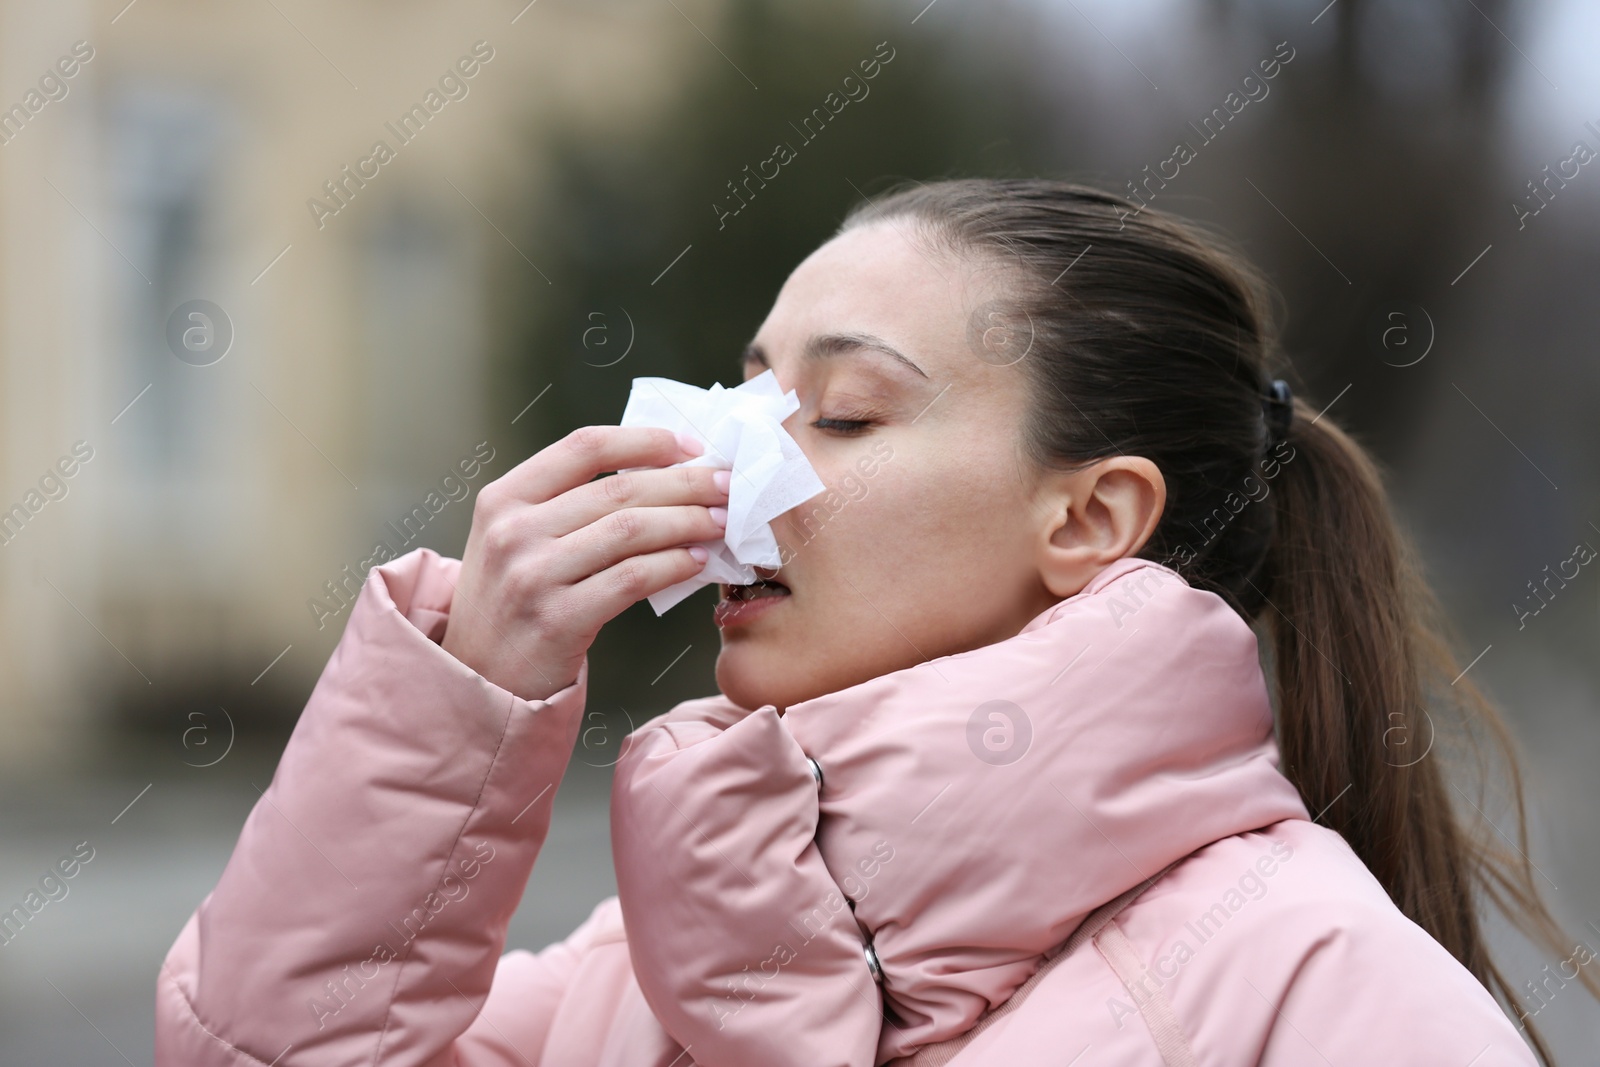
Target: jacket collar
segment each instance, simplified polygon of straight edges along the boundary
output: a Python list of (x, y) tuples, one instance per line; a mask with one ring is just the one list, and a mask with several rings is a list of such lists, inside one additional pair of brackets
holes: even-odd
[[(881, 966), (884, 1009), (878, 1063), (963, 1033), (1022, 984), (1090, 911), (1185, 855), (1219, 839), (1308, 813), (1292, 784), (1279, 771), (1270, 705), (1254, 632), (1219, 596), (1189, 586), (1176, 571), (1151, 561), (1127, 556), (1105, 567), (1083, 590), (1043, 611), (1011, 638), (970, 651), (934, 659), (789, 706), (781, 721), (822, 773), (815, 841)], [(751, 713), (719, 695), (683, 703), (658, 722), (697, 718), (725, 728)]]

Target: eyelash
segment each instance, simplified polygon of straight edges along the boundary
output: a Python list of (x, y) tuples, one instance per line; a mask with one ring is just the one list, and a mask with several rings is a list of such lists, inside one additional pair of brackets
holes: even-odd
[(869, 420), (849, 420), (826, 418), (818, 418), (811, 425), (817, 428), (845, 435), (854, 435), (862, 432), (872, 424)]

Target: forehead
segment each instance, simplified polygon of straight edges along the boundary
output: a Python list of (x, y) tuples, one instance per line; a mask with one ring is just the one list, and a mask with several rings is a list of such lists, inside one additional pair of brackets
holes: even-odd
[(798, 359), (801, 346), (814, 334), (849, 332), (874, 334), (899, 349), (936, 379), (960, 378), (974, 360), (967, 351), (969, 318), (997, 290), (994, 267), (931, 249), (912, 237), (911, 221), (905, 219), (864, 224), (834, 238), (809, 255), (788, 277), (756, 338), (775, 367)]
[(852, 297), (869, 299), (914, 291), (943, 296), (957, 295), (969, 270), (948, 252), (928, 248), (928, 242), (915, 237), (914, 223), (908, 219), (894, 219), (857, 226), (825, 242), (795, 268), (783, 289), (815, 300), (832, 298), (848, 305)]

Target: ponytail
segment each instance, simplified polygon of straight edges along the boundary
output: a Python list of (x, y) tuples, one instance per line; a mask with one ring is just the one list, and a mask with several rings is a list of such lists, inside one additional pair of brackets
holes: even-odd
[[(1554, 1063), (1508, 977), (1489, 956), (1476, 904), (1480, 892), (1529, 938), (1565, 957), (1569, 945), (1543, 901), (1526, 851), (1526, 814), (1516, 746), (1502, 719), (1452, 651), (1460, 645), (1426, 581), (1416, 551), (1392, 518), (1380, 468), (1364, 449), (1325, 415), (1319, 419), (1298, 400), (1289, 438), (1294, 452), (1276, 479), (1274, 531), (1260, 578), (1265, 601), (1257, 619), (1271, 634), (1282, 767), (1318, 820), (1341, 834), (1405, 914), (1448, 949), (1478, 980), (1512, 1007), (1542, 1063)], [(1498, 756), (1510, 786), (1517, 836), (1503, 841), (1483, 810), (1482, 784), (1490, 777), (1489, 756)], [(1470, 795), (1447, 772), (1447, 761), (1471, 758), (1480, 790)], [(1600, 998), (1600, 980), (1580, 969), (1582, 986)]]

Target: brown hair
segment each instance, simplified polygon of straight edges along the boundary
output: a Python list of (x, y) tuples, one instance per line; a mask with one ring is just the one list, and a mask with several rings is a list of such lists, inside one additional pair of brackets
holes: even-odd
[[(1316, 818), (1341, 834), (1404, 913), (1441, 943), (1490, 991), (1515, 1004), (1512, 985), (1489, 955), (1476, 907), (1480, 891), (1531, 939), (1564, 954), (1567, 943), (1544, 902), (1523, 849), (1498, 842), (1479, 801), (1455, 787), (1478, 818), (1461, 817), (1433, 741), (1461, 743), (1475, 756), (1479, 787), (1489, 776), (1484, 743), (1504, 761), (1520, 841), (1526, 841), (1526, 818), (1515, 744), (1498, 713), (1462, 670), (1453, 650), (1459, 643), (1427, 585), (1414, 549), (1391, 515), (1381, 467), (1336, 421), (1297, 397), (1287, 439), (1272, 443), (1262, 405), (1274, 376), (1289, 375), (1275, 329), (1277, 291), (1226, 235), (1087, 185), (1046, 179), (966, 179), (902, 185), (852, 208), (838, 232), (881, 220), (904, 226), (929, 249), (1011, 265), (1007, 299), (975, 310), (969, 334), (981, 359), (1018, 365), (1030, 375), (1036, 398), (1023, 429), (1024, 446), (1040, 464), (1071, 469), (1117, 453), (1144, 456), (1160, 468), (1169, 494), (1160, 524), (1138, 554), (1177, 569), (1193, 586), (1214, 591), (1265, 633), (1276, 687), (1276, 727), (1284, 771)], [(1525, 1012), (1520, 1012), (1530, 1042), (1546, 1064), (1554, 1061)], [(1600, 998), (1600, 981), (1583, 971), (1582, 984)]]

